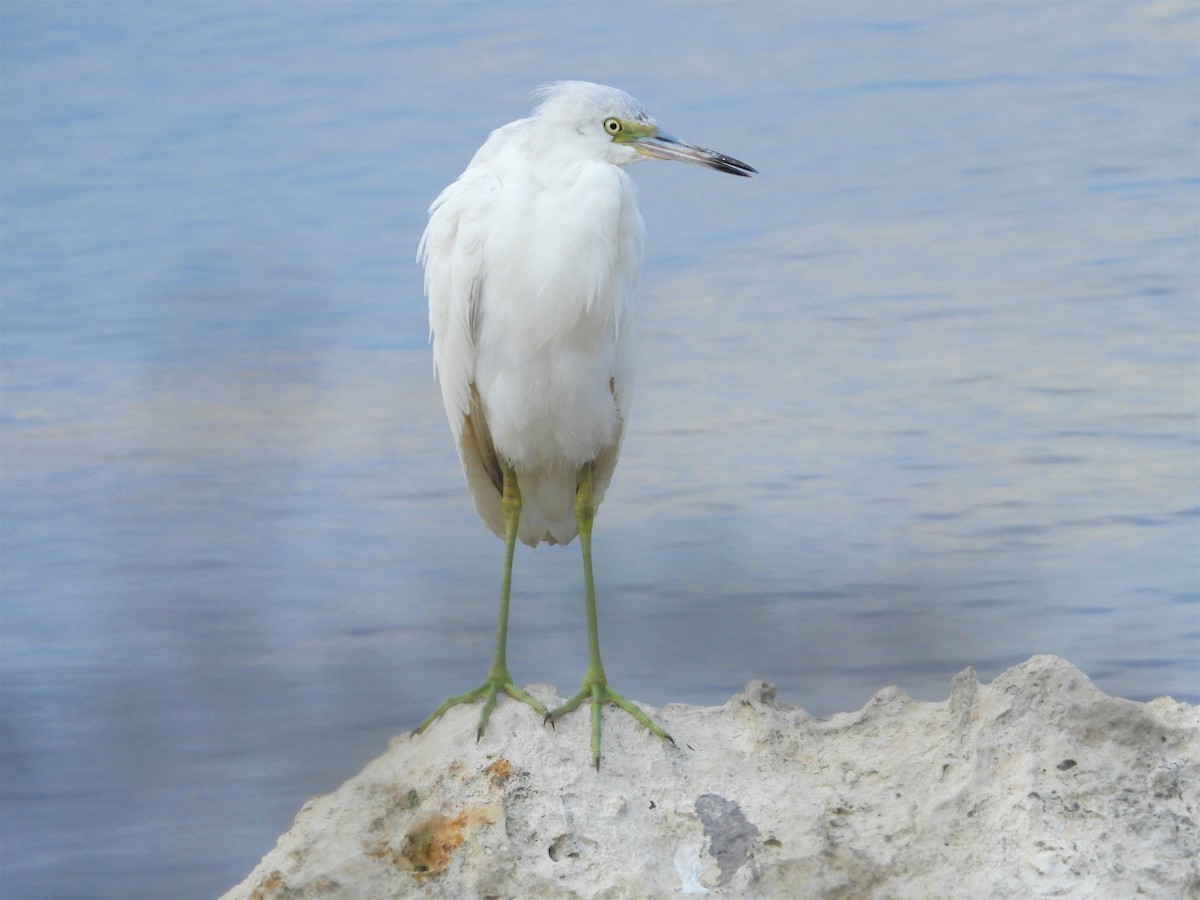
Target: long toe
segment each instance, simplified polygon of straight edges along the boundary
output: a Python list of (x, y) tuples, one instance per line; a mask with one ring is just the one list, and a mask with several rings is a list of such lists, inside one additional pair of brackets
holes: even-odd
[(573, 711), (587, 701), (591, 712), (591, 747), (593, 764), (599, 771), (601, 752), (602, 710), (604, 705), (610, 703), (626, 712), (651, 732), (675, 746), (674, 739), (637, 706), (619, 693), (608, 687), (606, 683), (585, 684), (582, 689), (574, 696), (547, 714), (546, 719), (553, 725), (556, 720)]
[(501, 693), (505, 694), (529, 706), (545, 719), (549, 716), (546, 707), (509, 680), (488, 679), (473, 690), (451, 697), (435, 710), (414, 730), (414, 734), (421, 734), (446, 712), (454, 706), (472, 703), (482, 698), (484, 702), (481, 711), (477, 732), (476, 741), (480, 740), (484, 733), (491, 714)]

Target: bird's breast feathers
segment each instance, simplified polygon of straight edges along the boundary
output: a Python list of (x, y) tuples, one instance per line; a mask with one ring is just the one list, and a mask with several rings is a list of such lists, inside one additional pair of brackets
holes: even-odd
[(500, 153), (473, 164), (435, 203), (424, 244), (436, 367), (453, 429), (460, 437), (473, 384), (497, 449), (513, 462), (560, 460), (563, 465), (581, 465), (618, 441), (631, 392), (635, 343), (634, 314), (644, 232), (632, 181), (620, 168), (604, 162), (588, 162), (563, 170), (551, 181), (539, 170)]

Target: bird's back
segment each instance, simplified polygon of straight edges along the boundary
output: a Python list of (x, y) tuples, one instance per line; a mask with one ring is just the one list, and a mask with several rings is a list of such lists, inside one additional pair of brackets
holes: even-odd
[(525, 119), (495, 131), (464, 172), (433, 204), (419, 253), (425, 265), (435, 365), (443, 398), (476, 507), (493, 532), (502, 535), (499, 456), (514, 465), (523, 499), (519, 538), (527, 544), (570, 541), (576, 534), (573, 501), (580, 467), (594, 461), (597, 503), (611, 479), (631, 401), (635, 353), (635, 307), (644, 231), (631, 178), (617, 166), (572, 152), (572, 145), (539, 133), (537, 119)]

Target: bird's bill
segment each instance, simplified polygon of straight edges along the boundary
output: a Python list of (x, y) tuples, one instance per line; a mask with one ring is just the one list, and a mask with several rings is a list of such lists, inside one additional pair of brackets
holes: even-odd
[(686, 162), (704, 166), (726, 173), (749, 177), (757, 174), (757, 170), (738, 160), (708, 149), (682, 141), (656, 128), (652, 133), (637, 138), (632, 142), (640, 153), (653, 158)]

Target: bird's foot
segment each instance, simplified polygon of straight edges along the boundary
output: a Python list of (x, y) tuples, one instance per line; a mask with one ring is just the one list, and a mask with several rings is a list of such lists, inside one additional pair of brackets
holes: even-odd
[(650, 719), (641, 709), (614, 690), (608, 687), (606, 682), (585, 679), (583, 686), (577, 694), (560, 706), (546, 714), (546, 720), (553, 724), (558, 719), (577, 708), (585, 701), (590, 701), (592, 722), (591, 745), (593, 762), (598, 772), (600, 764), (601, 730), (601, 709), (605, 703), (611, 703), (626, 712), (655, 735), (675, 745), (674, 739), (664, 730)]
[(477, 742), (482, 738), (490, 716), (496, 704), (499, 694), (503, 693), (530, 706), (545, 719), (549, 714), (544, 706), (522, 689), (513, 684), (506, 671), (497, 676), (491, 676), (476, 688), (463, 694), (451, 697), (435, 710), (414, 730), (414, 734), (421, 734), (453, 706), (471, 703), (482, 697), (484, 701), (480, 716), (477, 732)]

